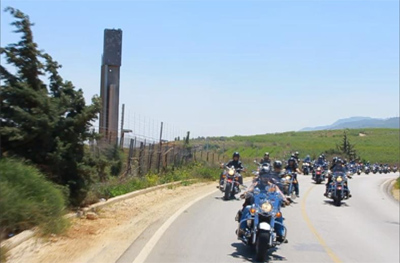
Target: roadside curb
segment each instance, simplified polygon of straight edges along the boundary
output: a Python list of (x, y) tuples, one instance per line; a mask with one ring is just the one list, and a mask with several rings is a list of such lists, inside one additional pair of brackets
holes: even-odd
[[(165, 188), (182, 184), (184, 182), (189, 182), (197, 180), (195, 179), (191, 179), (189, 180), (181, 181), (164, 184), (151, 187), (131, 192), (126, 194), (111, 198), (106, 201), (96, 203), (82, 209), (80, 210), (84, 213), (91, 211), (96, 211), (96, 210), (109, 205), (122, 201), (141, 195), (157, 190)], [(10, 250), (18, 246), (22, 243), (34, 237), (36, 228), (30, 230), (26, 230), (18, 234), (13, 237), (1, 242), (1, 247), (5, 247)], [(66, 218), (71, 218), (80, 216), (78, 213), (69, 213), (63, 216)]]
[[(160, 189), (181, 184), (183, 183), (181, 182), (188, 182), (193, 181), (196, 179), (192, 179), (185, 181), (181, 181), (164, 184), (159, 185), (143, 189), (138, 190), (122, 195), (111, 198), (105, 201), (96, 203), (89, 206), (81, 209), (82, 213), (91, 212), (89, 211), (94, 212), (98, 209), (100, 209), (106, 206), (122, 201), (144, 194)], [(77, 217), (79, 213), (70, 213), (64, 216), (67, 218), (76, 217)]]

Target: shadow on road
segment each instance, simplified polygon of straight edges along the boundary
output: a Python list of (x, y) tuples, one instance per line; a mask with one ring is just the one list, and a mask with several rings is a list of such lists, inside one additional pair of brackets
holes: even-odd
[[(258, 262), (254, 260), (255, 253), (255, 249), (251, 247), (247, 246), (242, 243), (232, 243), (231, 246), (235, 248), (237, 250), (229, 255), (235, 258), (239, 258), (243, 259), (248, 262)], [(275, 261), (286, 261), (286, 258), (272, 253), (276, 251), (276, 249), (271, 249), (268, 254), (268, 258), (266, 262), (268, 262), (272, 260)]]
[[(324, 205), (329, 205), (334, 206), (336, 207), (333, 200), (324, 200)], [(346, 203), (342, 201), (341, 204), (340, 208), (341, 207), (348, 207), (350, 206)]]
[(229, 201), (240, 201), (240, 198), (230, 198), (229, 200), (225, 200), (224, 197), (220, 196), (215, 196), (217, 197), (213, 197), (218, 200)]

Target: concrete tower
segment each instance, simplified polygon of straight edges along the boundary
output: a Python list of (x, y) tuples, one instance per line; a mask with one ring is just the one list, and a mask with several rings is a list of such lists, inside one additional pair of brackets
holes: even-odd
[(121, 52), (122, 54), (122, 30), (109, 29), (105, 29), (104, 34), (104, 40), (101, 73), (101, 92), (100, 92), (102, 104), (102, 109), (100, 115), (100, 132), (104, 137), (105, 140), (113, 143), (117, 141), (118, 133), (119, 102), (120, 80)]

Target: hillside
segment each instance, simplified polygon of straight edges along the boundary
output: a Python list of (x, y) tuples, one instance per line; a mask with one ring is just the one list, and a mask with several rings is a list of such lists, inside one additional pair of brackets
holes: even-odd
[(333, 130), (349, 128), (347, 129), (373, 128), (391, 128), (400, 129), (400, 118), (396, 117), (385, 119), (380, 119), (368, 117), (350, 117), (352, 118), (341, 119), (337, 121), (330, 125), (325, 126), (311, 127), (307, 127), (300, 130), (301, 131), (306, 131), (329, 130)]
[[(255, 158), (260, 159), (264, 152), (269, 152), (272, 158), (285, 159), (294, 151), (299, 151), (302, 159), (308, 154), (313, 158), (324, 152), (329, 157), (336, 155), (340, 155), (336, 149), (336, 145), (340, 143), (343, 137), (343, 130), (330, 130), (328, 131), (292, 132), (247, 136), (221, 137), (208, 138), (208, 141), (196, 139), (191, 141), (192, 145), (204, 150), (206, 149), (213, 150), (230, 157), (233, 151), (239, 151), (247, 162), (251, 161)], [(400, 129), (361, 129), (359, 130), (349, 130), (348, 135), (350, 142), (356, 145), (356, 149), (361, 158), (373, 162), (378, 162), (394, 164), (400, 164), (399, 158), (400, 154), (399, 147), (400, 140), (399, 139)]]

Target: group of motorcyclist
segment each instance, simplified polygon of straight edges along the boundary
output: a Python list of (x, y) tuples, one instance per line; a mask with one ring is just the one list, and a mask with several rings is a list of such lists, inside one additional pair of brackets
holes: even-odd
[[(246, 219), (249, 215), (249, 210), (254, 200), (254, 189), (264, 189), (269, 185), (274, 185), (278, 194), (281, 196), (283, 206), (290, 204), (291, 200), (288, 193), (283, 194), (282, 178), (289, 174), (290, 174), (294, 177), (293, 184), (296, 197), (300, 197), (299, 184), (296, 176), (303, 173), (299, 168), (299, 152), (294, 152), (286, 162), (286, 166), (279, 160), (271, 161), (269, 152), (266, 152), (258, 164), (259, 165), (259, 169), (255, 176), (251, 185), (246, 192), (240, 195), (241, 199), (245, 199), (242, 209), (238, 212), (237, 219), (240, 223), (238, 236), (245, 236), (246, 230)], [(330, 186), (333, 181), (333, 177), (335, 173), (340, 173), (346, 177), (348, 170), (347, 161), (338, 157), (334, 157), (329, 168), (330, 173), (327, 173), (326, 191), (323, 195), (328, 196), (328, 191)], [(321, 166), (328, 171), (329, 162), (326, 159), (324, 154), (321, 154), (316, 161), (312, 162), (309, 154), (303, 161), (303, 163), (312, 163), (311, 167)], [(239, 152), (234, 152), (232, 156), (232, 160), (225, 164), (224, 167), (234, 167), (239, 172), (246, 170), (240, 160), (240, 156)], [(275, 231), (277, 235), (276, 241), (283, 243), (287, 243), (288, 241), (283, 233), (283, 222), (284, 218), (280, 217), (275, 220), (280, 223), (275, 225)], [(352, 197), (346, 180), (345, 187), (348, 192), (347, 198)], [(243, 186), (243, 178), (240, 176), (238, 183)], [(223, 171), (220, 176), (220, 183), (223, 182)]]
[[(282, 204), (286, 205), (290, 204), (290, 200), (283, 194), (282, 187), (282, 177), (289, 173), (293, 175), (294, 179), (293, 184), (296, 196), (299, 197), (299, 184), (297, 178), (297, 174), (302, 174), (298, 167), (299, 156), (298, 152), (293, 153), (287, 161), (285, 168), (283, 164), (280, 160), (276, 160), (272, 163), (269, 152), (266, 152), (259, 163), (259, 170), (250, 187), (248, 187), (247, 191), (240, 196), (241, 198), (245, 199), (243, 207), (238, 214), (238, 221), (240, 221), (239, 236), (243, 236), (245, 234), (246, 222), (242, 220), (249, 216), (249, 210), (251, 205), (254, 201), (253, 194), (254, 189), (264, 189), (269, 185), (274, 185), (282, 200)], [(244, 168), (240, 160), (240, 155), (238, 152), (234, 152), (232, 156), (232, 160), (227, 163), (222, 165), (224, 167), (233, 167), (238, 171), (243, 171)], [(283, 217), (280, 217), (275, 220), (281, 224), (275, 224), (275, 229), (277, 236), (276, 240), (281, 243), (286, 243), (289, 241), (284, 237), (283, 230)], [(220, 176), (220, 183), (223, 182), (223, 171)], [(241, 178), (238, 183), (243, 186), (243, 179)]]
[[(366, 174), (373, 173), (384, 173), (397, 172), (398, 168), (397, 165), (389, 166), (391, 165), (379, 163), (374, 163), (372, 166), (369, 161), (364, 162), (358, 162), (354, 160), (347, 161), (347, 159), (342, 159), (341, 162), (346, 166), (347, 170), (353, 174), (358, 173), (356, 174), (361, 174), (362, 172)], [(320, 166), (327, 170), (329, 163), (325, 157), (323, 153), (315, 160), (311, 160), (309, 154), (303, 161), (303, 165), (302, 169), (304, 174), (312, 173), (314, 176), (314, 171), (316, 167)]]

